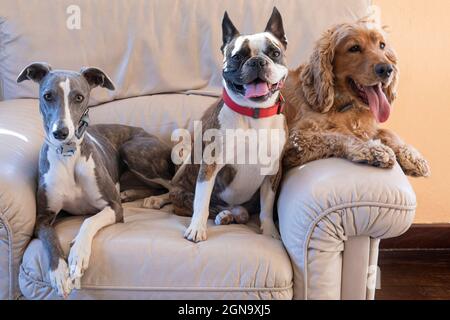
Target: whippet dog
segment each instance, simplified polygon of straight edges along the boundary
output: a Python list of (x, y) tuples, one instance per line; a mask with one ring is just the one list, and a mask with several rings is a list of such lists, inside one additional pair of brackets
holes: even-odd
[[(91, 253), (91, 245), (94, 237), (100, 229), (124, 220), (120, 194), (119, 178), (124, 169), (129, 169), (141, 176), (145, 175), (147, 181), (164, 185), (174, 171), (170, 156), (171, 150), (155, 137), (147, 133), (143, 129), (124, 125), (101, 125), (89, 126), (88, 103), (91, 89), (98, 86), (114, 91), (114, 85), (108, 76), (98, 68), (85, 68), (78, 72), (54, 70), (46, 63), (33, 63), (26, 67), (20, 74), (17, 81), (32, 80), (39, 83), (40, 112), (43, 118), (43, 125), (45, 132), (45, 141), (40, 151), (39, 168), (39, 180), (37, 194), (37, 217), (35, 234), (43, 243), (48, 253), (50, 264), (49, 276), (52, 286), (60, 296), (67, 297), (73, 288), (79, 288), (82, 275), (88, 267)], [(76, 215), (93, 215), (84, 220), (76, 237), (72, 242), (67, 264), (56, 233), (52, 225), (61, 210)]]

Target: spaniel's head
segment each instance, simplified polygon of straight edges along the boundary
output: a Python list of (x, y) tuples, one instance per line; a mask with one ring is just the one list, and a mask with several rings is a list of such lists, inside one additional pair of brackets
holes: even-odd
[(314, 110), (325, 113), (334, 107), (339, 107), (335, 101), (352, 103), (355, 107), (369, 108), (378, 122), (386, 122), (390, 112), (390, 105), (396, 97), (396, 89), (398, 78), (397, 58), (387, 39), (385, 31), (375, 23), (365, 20), (352, 24), (340, 24), (327, 31), (317, 43), (309, 62), (303, 70), (302, 75), (303, 90), (308, 101)]

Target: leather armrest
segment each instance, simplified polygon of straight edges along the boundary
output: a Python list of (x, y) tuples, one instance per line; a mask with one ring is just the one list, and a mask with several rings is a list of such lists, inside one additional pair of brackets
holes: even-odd
[(33, 233), (36, 214), (36, 203), (35, 194), (39, 152), (43, 139), (42, 123), (38, 108), (38, 101), (30, 99), (20, 99), (0, 102), (0, 299), (14, 299), (19, 295), (17, 280), (20, 262), (24, 251)]
[(405, 232), (413, 222), (416, 205), (416, 197), (408, 180), (398, 165), (391, 169), (382, 169), (356, 164), (346, 160), (333, 158), (312, 162), (292, 170), (284, 178), (278, 204), (281, 236), (293, 263), (295, 279), (294, 295), (296, 299), (311, 298), (340, 299), (342, 255), (344, 244), (350, 237), (363, 236), (376, 239), (383, 239), (398, 236)]

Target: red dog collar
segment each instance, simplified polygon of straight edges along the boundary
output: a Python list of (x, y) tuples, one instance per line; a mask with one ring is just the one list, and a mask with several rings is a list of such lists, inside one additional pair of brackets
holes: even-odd
[(262, 118), (270, 117), (282, 113), (284, 108), (284, 103), (285, 101), (281, 93), (279, 93), (279, 99), (277, 103), (272, 106), (265, 108), (255, 108), (247, 107), (239, 105), (232, 100), (225, 89), (223, 91), (223, 99), (225, 103), (229, 108), (238, 113), (247, 116), (257, 119)]

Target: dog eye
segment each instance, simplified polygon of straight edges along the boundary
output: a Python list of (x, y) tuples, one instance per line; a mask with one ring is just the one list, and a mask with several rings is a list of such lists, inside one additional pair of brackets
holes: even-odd
[(361, 52), (362, 51), (360, 46), (359, 45), (356, 45), (352, 46), (349, 50), (349, 51), (354, 53), (359, 52)]
[(281, 52), (278, 50), (274, 50), (272, 53), (272, 57), (277, 58), (281, 55)]
[(236, 54), (233, 56), (232, 57), (233, 60), (237, 62), (241, 61), (242, 57), (239, 53), (237, 54)]
[(84, 99), (85, 98), (81, 95), (76, 95), (75, 100), (77, 103), (81, 103)]
[(51, 93), (45, 93), (44, 96), (43, 96), (46, 101), (52, 101), (53, 97)]
[(383, 49), (386, 47), (386, 44), (383, 42), (380, 43), (380, 48)]

